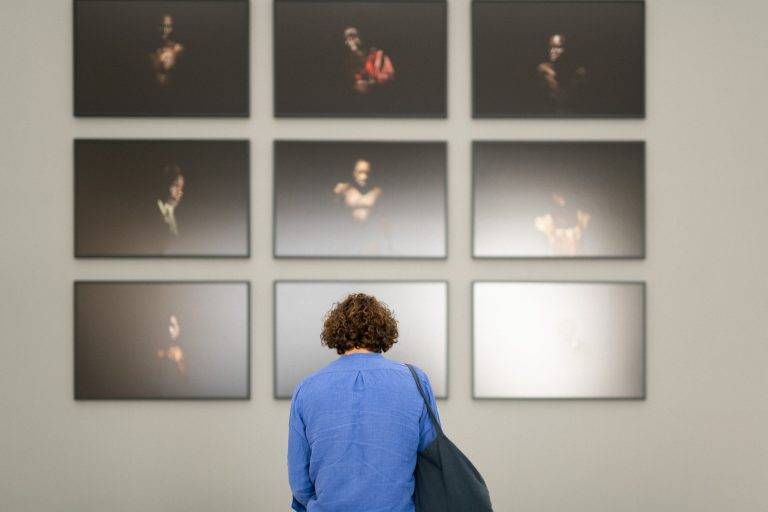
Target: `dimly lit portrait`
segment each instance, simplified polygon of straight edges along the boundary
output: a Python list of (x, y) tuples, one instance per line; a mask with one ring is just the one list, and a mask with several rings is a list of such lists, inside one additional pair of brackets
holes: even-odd
[(475, 0), (473, 4), (473, 96), (475, 117), (645, 117), (645, 54), (644, 1), (495, 1)]
[(475, 282), (473, 288), (473, 339), (474, 353), (473, 384), (475, 398), (613, 398), (636, 399), (645, 397), (645, 288), (643, 283), (577, 282)]
[(507, 142), (479, 141), (473, 144), (473, 200), (474, 206), (473, 255), (480, 258), (643, 258), (645, 254), (645, 151), (643, 142)]
[(362, 2), (330, 1), (276, 0), (275, 5), (274, 61), (275, 77), (274, 87), (276, 116), (371, 116), (396, 117), (401, 116), (442, 117), (446, 115), (446, 68), (447, 51), (446, 2), (429, 0), (408, 2), (369, 1)]
[(75, 399), (165, 398), (249, 398), (249, 284), (244, 282), (123, 282), (77, 281), (75, 285)]
[(81, 116), (247, 116), (249, 112), (249, 5), (247, 0), (75, 0), (75, 114)]
[(275, 217), (274, 248), (276, 257), (381, 257), (444, 258), (446, 253), (446, 144), (441, 142), (376, 142), (276, 141), (274, 148), (274, 199)]
[(75, 140), (75, 251), (77, 257), (162, 257), (247, 257), (249, 253), (249, 141), (163, 140)]
[(447, 356), (447, 282), (436, 281), (275, 281), (275, 398), (289, 398), (298, 383), (305, 377), (339, 357), (336, 352), (321, 344), (321, 333), (325, 316), (333, 307), (351, 293), (363, 293), (375, 296), (395, 312), (400, 336), (386, 354), (388, 359), (415, 364), (429, 374), (435, 396), (446, 398), (448, 393)]

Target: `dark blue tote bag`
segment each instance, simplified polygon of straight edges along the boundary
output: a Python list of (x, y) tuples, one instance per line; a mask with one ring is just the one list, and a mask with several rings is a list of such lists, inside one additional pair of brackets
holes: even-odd
[(426, 406), (431, 421), (436, 431), (436, 437), (424, 450), (418, 453), (415, 474), (415, 489), (414, 498), (417, 512), (493, 512), (489, 492), (483, 478), (471, 462), (444, 434), (415, 370), (411, 365), (407, 365), (411, 372)]

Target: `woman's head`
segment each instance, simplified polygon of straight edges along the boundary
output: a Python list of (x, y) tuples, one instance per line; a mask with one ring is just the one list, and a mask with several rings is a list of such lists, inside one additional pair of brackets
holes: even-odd
[(321, 340), (323, 344), (341, 354), (354, 349), (363, 349), (379, 353), (388, 351), (397, 341), (398, 335), (397, 322), (392, 311), (386, 305), (372, 296), (360, 293), (353, 293), (335, 305), (326, 315), (321, 335)]

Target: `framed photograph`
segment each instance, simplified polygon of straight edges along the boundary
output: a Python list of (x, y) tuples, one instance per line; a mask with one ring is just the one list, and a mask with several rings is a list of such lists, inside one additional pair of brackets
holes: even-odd
[(473, 256), (477, 258), (645, 258), (645, 144), (639, 141), (545, 142), (511, 142), (475, 141), (473, 147)]
[(75, 322), (74, 359), (75, 399), (250, 399), (250, 287), (248, 282), (220, 281), (76, 281), (74, 287)]
[(447, 172), (446, 144), (442, 142), (298, 141), (276, 141), (274, 145), (274, 257), (353, 258), (445, 258), (447, 254), (446, 176)]
[(473, 397), (486, 399), (645, 399), (645, 284), (640, 282), (474, 282), (473, 287)]
[(645, 118), (645, 5), (643, 1), (621, 1), (473, 0), (473, 113), (476, 118), (511, 117), (590, 117)]
[(249, 0), (74, 0), (74, 112), (76, 116), (216, 116), (247, 117), (249, 113)]
[(91, 140), (75, 140), (75, 257), (250, 257), (249, 156), (249, 140)]
[(389, 0), (375, 1), (275, 0), (274, 6), (274, 112), (276, 117), (447, 117), (447, 3), (442, 0)]
[(414, 364), (427, 372), (436, 397), (448, 398), (447, 346), (448, 342), (447, 314), (448, 282), (439, 281), (276, 281), (274, 286), (275, 342), (275, 399), (290, 398), (296, 386), (304, 378), (340, 357), (335, 351), (321, 345), (320, 336), (325, 314), (350, 293), (365, 293), (377, 297), (392, 309), (397, 319), (400, 338), (384, 356), (389, 359)]

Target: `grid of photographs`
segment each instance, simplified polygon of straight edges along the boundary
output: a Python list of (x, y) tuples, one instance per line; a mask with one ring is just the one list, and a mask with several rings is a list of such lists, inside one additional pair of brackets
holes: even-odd
[[(448, 143), (415, 138), (396, 140), (331, 140), (274, 139), (272, 167), (272, 258), (411, 260), (416, 276), (420, 265), (443, 265), (448, 257)], [(80, 258), (251, 258), (251, 141), (244, 139), (93, 139), (74, 139), (74, 257)], [(471, 255), (478, 265), (483, 259), (644, 259), (646, 255), (646, 146), (640, 140), (472, 140)], [(274, 0), (272, 7), (272, 116), (278, 118), (446, 118), (448, 111), (448, 6), (446, 0)], [(250, 117), (250, 0), (73, 0), (73, 110), (76, 117)], [(246, 399), (250, 398), (250, 284), (245, 281), (75, 281), (75, 399)], [(638, 0), (472, 0), (472, 118), (645, 118), (645, 2)], [(472, 283), (472, 397), (482, 399), (645, 399), (645, 283), (620, 281), (558, 282), (481, 281)], [(274, 398), (289, 398), (297, 382), (338, 356), (318, 343), (323, 317), (334, 304), (352, 292), (372, 294), (396, 310), (401, 338), (386, 356), (417, 364), (429, 374), (437, 396), (448, 397), (448, 281), (338, 280), (275, 280), (274, 285)]]

